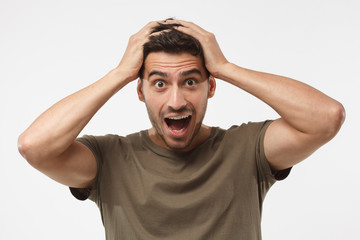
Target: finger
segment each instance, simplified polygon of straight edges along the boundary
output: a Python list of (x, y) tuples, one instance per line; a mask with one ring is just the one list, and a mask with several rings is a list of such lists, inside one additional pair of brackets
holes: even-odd
[(162, 34), (163, 33), (171, 31), (171, 29), (167, 29), (160, 31), (149, 34), (149, 38), (153, 36), (157, 36)]
[[(181, 20), (169, 20), (165, 23), (170, 24), (179, 24), (183, 26), (184, 28), (188, 28), (193, 30), (201, 34), (205, 34), (208, 33), (207, 31), (196, 24), (192, 22)], [(178, 27), (181, 28), (181, 26)]]
[(195, 38), (201, 42), (202, 40), (205, 36), (206, 32), (197, 30), (198, 29), (194, 29), (189, 27), (181, 26), (177, 26), (179, 27), (175, 27), (175, 29), (186, 34), (191, 36)]
[(163, 20), (161, 21), (152, 21), (147, 24), (142, 28), (139, 30), (137, 34), (141, 35), (141, 36), (145, 37), (151, 34), (154, 28), (158, 26), (160, 24), (165, 24), (165, 21)]
[(140, 34), (140, 32), (147, 35), (151, 34), (151, 32), (153, 29), (155, 27), (159, 25), (159, 22), (157, 21), (152, 21), (150, 22), (143, 27), (139, 32)]

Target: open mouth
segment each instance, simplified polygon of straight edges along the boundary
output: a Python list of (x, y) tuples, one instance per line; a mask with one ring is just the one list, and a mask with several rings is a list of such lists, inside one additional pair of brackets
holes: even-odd
[(189, 123), (191, 118), (191, 115), (188, 115), (184, 116), (180, 116), (165, 118), (165, 121), (167, 125), (170, 130), (176, 133), (179, 133), (185, 130)]

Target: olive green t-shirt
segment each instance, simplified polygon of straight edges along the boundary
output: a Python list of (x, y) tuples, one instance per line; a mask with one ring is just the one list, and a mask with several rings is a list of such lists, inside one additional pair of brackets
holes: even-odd
[[(97, 161), (98, 167), (98, 173), (94, 187), (86, 195), (86, 189), (71, 189), (72, 193), (79, 199), (88, 197), (96, 203), (100, 210), (107, 240), (150, 240), (154, 239), (173, 240), (226, 240), (230, 239), (243, 240), (261, 240), (261, 221), (262, 203), (267, 192), (277, 178), (272, 173), (264, 154), (263, 141), (265, 131), (270, 122), (243, 124), (239, 126), (234, 126), (227, 130), (213, 127), (210, 137), (195, 149), (186, 153), (176, 153), (158, 146), (151, 141), (146, 130), (123, 137), (115, 135), (97, 136), (85, 136), (77, 140), (91, 149)], [(291, 169), (277, 173), (280, 179), (285, 178)]]

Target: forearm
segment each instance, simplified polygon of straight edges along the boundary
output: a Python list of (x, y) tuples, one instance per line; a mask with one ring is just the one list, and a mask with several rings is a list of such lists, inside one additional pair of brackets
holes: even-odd
[(20, 136), (18, 141), (20, 153), (29, 161), (29, 159), (37, 159), (56, 158), (63, 153), (70, 146), (81, 131), (100, 108), (105, 104), (107, 100), (128, 83), (136, 79), (140, 68), (143, 62), (143, 45), (147, 42), (153, 28), (158, 25), (158, 22), (150, 22), (138, 32), (130, 37), (126, 50), (118, 66), (104, 77), (93, 84), (69, 96), (57, 103), (44, 113)]
[(290, 125), (297, 130), (304, 133), (313, 134), (328, 132), (336, 132), (339, 127), (338, 120), (343, 117), (343, 109), (341, 104), (312, 87), (298, 81), (284, 77), (266, 73), (258, 72), (242, 68), (230, 63), (223, 69), (219, 78), (233, 84), (255, 96), (270, 106)]
[(128, 81), (118, 68), (110, 72), (100, 80), (89, 86), (63, 99), (51, 107), (37, 118), (24, 133), (19, 136), (19, 149), (22, 154), (28, 160), (32, 159), (36, 160), (43, 158), (54, 157), (61, 154), (70, 146), (81, 131), (100, 108), (104, 105), (106, 101), (125, 85)]

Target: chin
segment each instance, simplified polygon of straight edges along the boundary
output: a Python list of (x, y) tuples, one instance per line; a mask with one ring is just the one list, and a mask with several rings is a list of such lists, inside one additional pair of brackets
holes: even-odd
[(191, 144), (190, 142), (174, 143), (173, 141), (169, 142), (171, 141), (165, 141), (165, 143), (169, 149), (170, 150), (177, 152), (183, 152), (187, 151), (189, 147)]

